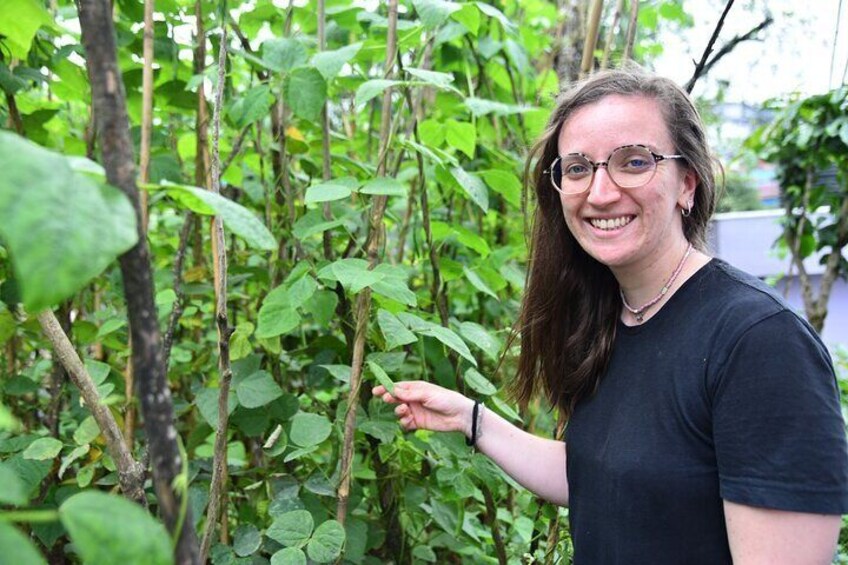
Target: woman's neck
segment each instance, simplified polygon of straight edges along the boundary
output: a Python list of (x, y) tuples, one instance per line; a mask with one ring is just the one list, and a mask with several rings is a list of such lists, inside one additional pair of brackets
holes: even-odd
[(625, 305), (622, 309), (621, 318), (626, 325), (637, 325), (646, 321), (660, 310), (682, 284), (709, 261), (710, 257), (690, 247), (684, 239), (680, 245), (670, 246), (666, 252), (649, 263), (627, 269), (614, 269), (613, 272), (619, 283)]

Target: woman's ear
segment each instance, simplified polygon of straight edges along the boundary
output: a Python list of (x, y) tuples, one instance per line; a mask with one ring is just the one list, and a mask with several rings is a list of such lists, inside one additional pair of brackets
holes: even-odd
[(697, 175), (693, 169), (689, 168), (684, 173), (682, 190), (681, 191), (678, 200), (678, 204), (681, 209), (691, 208), (691, 203), (693, 203), (695, 199), (695, 194), (698, 181)]

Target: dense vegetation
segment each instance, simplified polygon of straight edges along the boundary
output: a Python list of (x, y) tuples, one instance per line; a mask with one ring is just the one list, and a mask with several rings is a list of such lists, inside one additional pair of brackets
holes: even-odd
[[(119, 153), (103, 101), (116, 87), (94, 69), (104, 35), (91, 32), (70, 1), (0, 0), (0, 125), (0, 294), (0, 341), (5, 353), (0, 372), (0, 554), (14, 562), (164, 563), (197, 559), (197, 548), (215, 564), (335, 562), (568, 562), (567, 513), (521, 490), (457, 434), (401, 433), (390, 409), (370, 398), (371, 383), (424, 378), (484, 399), (488, 407), (540, 434), (555, 434), (557, 416), (539, 404), (520, 414), (500, 392), (512, 371), (509, 339), (525, 274), (525, 202), (522, 198), (522, 158), (543, 125), (560, 84), (576, 77), (591, 14), (585, 2), (564, 10), (541, 0), (492, 3), (421, 0), (367, 7), (348, 0), (307, 2), (156, 0), (146, 65), (142, 0), (115, 0), (113, 23), (139, 180), (108, 158)], [(644, 62), (661, 50), (655, 35), (661, 26), (685, 29), (691, 22), (678, 1), (658, 1), (640, 5), (632, 57)], [(159, 335), (138, 331), (141, 293), (127, 257), (147, 243)], [(618, 62), (627, 49), (629, 7), (622, 2), (601, 20), (596, 60)], [(150, 345), (167, 371), (158, 384), (139, 351)]]

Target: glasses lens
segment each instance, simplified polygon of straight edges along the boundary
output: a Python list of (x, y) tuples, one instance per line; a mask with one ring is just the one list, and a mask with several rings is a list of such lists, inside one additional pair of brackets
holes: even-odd
[(656, 169), (656, 162), (650, 151), (645, 148), (637, 146), (617, 148), (610, 157), (608, 168), (612, 180), (619, 186), (623, 188), (635, 188), (648, 183), (652, 178)]
[(566, 194), (575, 194), (583, 192), (590, 184), (593, 173), (593, 166), (587, 159), (579, 155), (567, 155), (562, 157), (556, 162), (552, 168), (552, 179), (556, 187), (562, 192)]

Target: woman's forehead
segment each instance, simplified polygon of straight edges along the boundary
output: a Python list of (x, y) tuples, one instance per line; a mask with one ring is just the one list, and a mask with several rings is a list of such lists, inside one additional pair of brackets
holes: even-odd
[(623, 145), (642, 144), (656, 151), (669, 151), (673, 149), (661, 106), (654, 98), (635, 95), (608, 95), (595, 102), (583, 106), (575, 110), (564, 122), (558, 137), (559, 154), (578, 152), (592, 156), (598, 159), (605, 158), (612, 150)]

